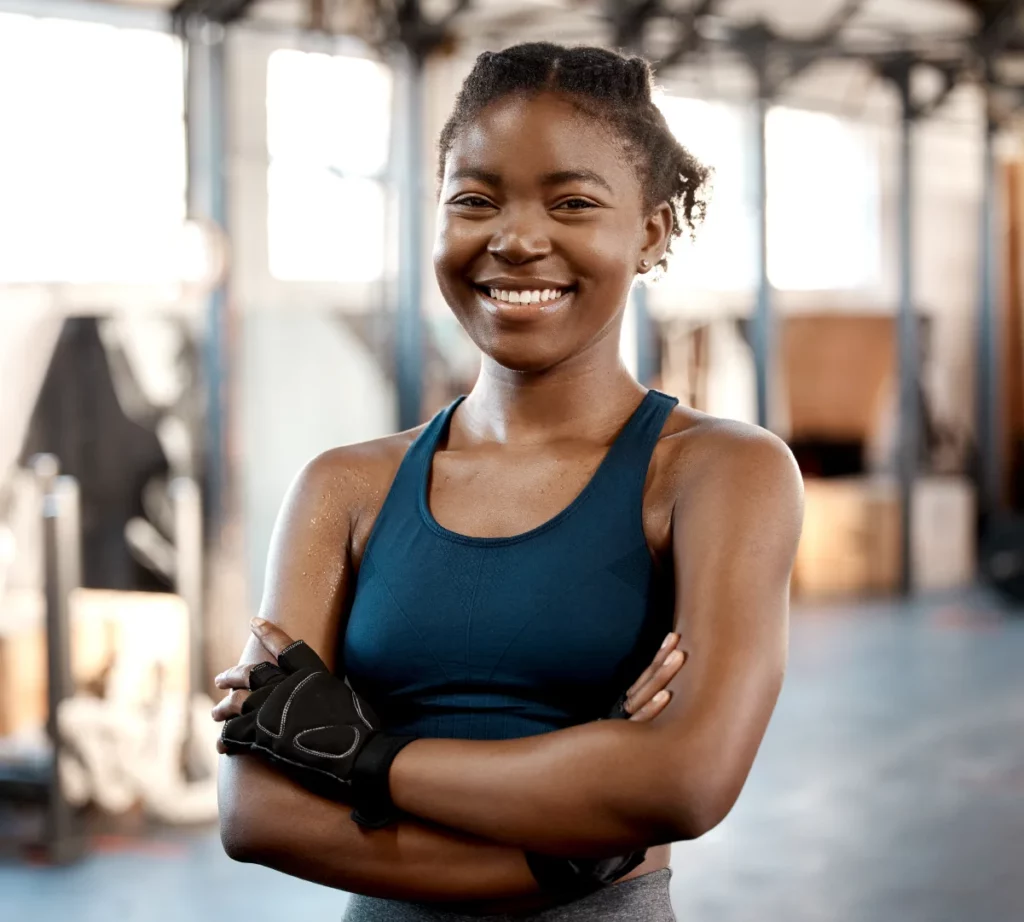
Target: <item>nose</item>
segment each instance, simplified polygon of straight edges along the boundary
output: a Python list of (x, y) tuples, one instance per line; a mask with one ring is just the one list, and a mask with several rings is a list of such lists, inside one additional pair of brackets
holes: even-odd
[(493, 256), (512, 264), (524, 264), (544, 258), (551, 253), (551, 242), (541, 223), (535, 218), (520, 211), (516, 213), (510, 212), (495, 231), (488, 245), (488, 252)]

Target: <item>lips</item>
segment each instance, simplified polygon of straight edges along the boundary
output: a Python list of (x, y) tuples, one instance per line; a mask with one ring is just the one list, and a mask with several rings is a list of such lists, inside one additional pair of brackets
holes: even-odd
[[(549, 297), (535, 300), (531, 297), (527, 300), (521, 299), (523, 295), (537, 291), (539, 289), (520, 290), (498, 289), (474, 286), (477, 290), (482, 305), (485, 311), (495, 317), (505, 320), (518, 322), (536, 320), (549, 316), (562, 310), (571, 302), (575, 292), (574, 286), (560, 291), (548, 289)], [(504, 299), (499, 296), (495, 297), (492, 292), (502, 294), (516, 291), (521, 297), (516, 300)], [(539, 290), (543, 294), (546, 289)]]

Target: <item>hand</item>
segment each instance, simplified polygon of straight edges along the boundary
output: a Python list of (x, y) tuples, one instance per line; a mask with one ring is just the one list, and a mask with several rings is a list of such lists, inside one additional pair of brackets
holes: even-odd
[(648, 667), (617, 703), (609, 717), (623, 718), (627, 714), (629, 720), (636, 722), (650, 722), (663, 711), (671, 699), (672, 693), (665, 688), (679, 671), (686, 660), (686, 652), (676, 649), (680, 636), (672, 632), (667, 635), (663, 644)]
[[(218, 722), (229, 720), (240, 715), (244, 704), (251, 694), (250, 685), (250, 674), (255, 667), (262, 663), (246, 663), (229, 668), (215, 677), (214, 684), (218, 688), (230, 691), (211, 711), (212, 718)], [(252, 631), (269, 655), (267, 662), (277, 666), (277, 655), (294, 642), (284, 631), (271, 623), (254, 618), (250, 624)], [(219, 753), (226, 754), (227, 750), (222, 742), (218, 741), (217, 748)]]
[[(678, 659), (668, 662), (668, 657), (675, 651), (680, 637), (673, 631), (667, 635), (663, 644), (648, 667), (618, 702), (631, 721), (648, 723), (661, 713), (670, 701), (672, 693), (665, 688), (678, 672), (686, 660), (686, 652), (678, 651)], [(215, 679), (216, 687), (230, 691), (211, 711), (214, 721), (222, 721), (240, 715), (243, 703), (249, 696), (249, 675), (255, 663), (236, 666), (221, 673)], [(265, 622), (266, 628), (263, 634), (257, 634), (264, 647), (273, 657), (272, 662), (276, 663), (275, 651), (284, 650), (293, 640), (277, 627)], [(226, 750), (219, 741), (217, 750), (223, 754)], [(664, 690), (664, 698), (658, 697)], [(621, 712), (614, 715), (622, 718)]]
[(388, 778), (392, 762), (404, 746), (416, 741), (416, 736), (387, 734), (367, 701), (361, 698), (346, 680), (332, 673), (312, 648), (302, 641), (294, 641), (278, 628), (260, 619), (253, 619), (252, 630), (277, 663), (265, 662), (232, 670), (233, 675), (218, 677), (223, 684), (236, 683), (244, 669), (252, 693), (243, 701), (240, 714), (225, 721), (220, 748), (229, 755), (248, 753), (260, 757), (310, 791), (354, 805), (351, 818), (361, 825), (377, 829), (392, 823), (401, 814), (390, 799)]

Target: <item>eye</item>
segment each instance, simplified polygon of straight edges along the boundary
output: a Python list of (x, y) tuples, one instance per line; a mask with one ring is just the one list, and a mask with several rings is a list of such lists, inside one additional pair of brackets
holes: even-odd
[(487, 199), (482, 196), (475, 194), (465, 194), (450, 201), (449, 204), (474, 208), (492, 207), (492, 203)]
[(559, 210), (580, 211), (598, 207), (594, 202), (580, 197), (571, 197), (560, 202), (554, 207)]

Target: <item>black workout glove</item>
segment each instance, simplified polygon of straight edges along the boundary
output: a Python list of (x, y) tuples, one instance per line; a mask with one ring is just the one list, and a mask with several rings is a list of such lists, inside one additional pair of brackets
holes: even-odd
[(243, 704), (240, 715), (225, 722), (221, 737), (228, 754), (251, 753), (260, 755), (306, 788), (327, 797), (348, 802), (354, 807), (350, 817), (361, 825), (376, 829), (388, 825), (400, 813), (391, 801), (388, 774), (398, 752), (417, 737), (387, 735), (369, 704), (345, 680), (332, 674), (316, 653), (304, 641), (296, 641), (278, 655), (278, 666), (267, 662), (251, 669), (249, 681), (252, 693)]
[[(580, 898), (611, 884), (637, 867), (646, 859), (647, 849), (621, 856), (599, 859), (588, 858), (573, 859), (550, 856), (532, 852), (525, 852), (528, 866), (543, 890), (552, 893), (562, 895), (566, 901)], [(628, 693), (623, 693), (615, 703), (607, 716), (599, 719), (629, 719), (631, 715), (624, 709)]]

